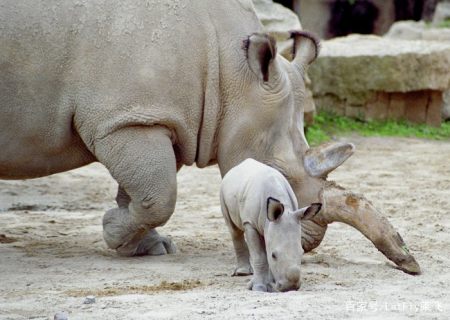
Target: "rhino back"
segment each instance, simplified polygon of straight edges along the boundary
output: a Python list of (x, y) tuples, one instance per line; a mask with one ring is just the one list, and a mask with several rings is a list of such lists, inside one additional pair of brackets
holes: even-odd
[[(208, 3), (199, 0), (159, 1), (144, 0), (104, 1), (48, 0), (44, 1), (6, 0), (0, 4), (0, 100), (1, 113), (0, 124), (0, 177), (35, 177), (70, 169), (95, 160), (91, 153), (94, 141), (122, 127), (133, 125), (165, 125), (175, 132), (182, 159), (188, 164), (195, 161), (208, 75), (219, 72), (218, 60), (214, 66), (217, 70), (208, 70), (211, 56), (218, 59), (216, 31), (209, 18)], [(213, 1), (218, 7), (221, 1)]]

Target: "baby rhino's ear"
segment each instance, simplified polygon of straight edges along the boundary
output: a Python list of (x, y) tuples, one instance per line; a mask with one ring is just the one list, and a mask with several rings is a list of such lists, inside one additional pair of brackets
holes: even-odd
[(284, 207), (282, 203), (278, 200), (271, 197), (270, 196), (267, 200), (267, 217), (269, 221), (275, 221), (279, 219), (284, 212)]
[(322, 205), (321, 203), (314, 203), (307, 207), (303, 208), (296, 211), (295, 213), (297, 216), (298, 220), (309, 220), (313, 218), (321, 209)]

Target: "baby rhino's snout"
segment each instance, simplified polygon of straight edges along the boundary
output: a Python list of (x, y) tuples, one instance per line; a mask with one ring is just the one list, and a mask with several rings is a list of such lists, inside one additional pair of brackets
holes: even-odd
[(276, 288), (277, 290), (282, 292), (286, 291), (297, 290), (300, 288), (300, 268), (297, 266), (291, 266), (287, 271), (286, 278), (285, 280), (281, 280), (276, 283)]

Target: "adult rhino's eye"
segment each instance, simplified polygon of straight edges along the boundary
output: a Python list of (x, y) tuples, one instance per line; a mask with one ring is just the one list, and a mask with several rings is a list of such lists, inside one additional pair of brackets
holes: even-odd
[(277, 255), (274, 253), (272, 253), (272, 257), (275, 261), (277, 259)]

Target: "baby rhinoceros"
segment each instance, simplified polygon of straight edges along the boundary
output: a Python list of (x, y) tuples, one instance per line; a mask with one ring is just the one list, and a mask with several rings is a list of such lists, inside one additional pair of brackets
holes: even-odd
[(300, 264), (303, 251), (301, 244), (301, 220), (310, 219), (321, 210), (321, 204), (317, 203), (298, 210), (297, 198), (285, 177), (278, 171), (253, 159), (247, 159), (229, 171), (224, 177), (221, 188), (221, 205), (223, 214), (231, 234), (237, 258), (237, 266), (233, 275), (249, 275), (253, 272), (253, 277), (249, 284), (249, 289), (256, 291), (286, 291), (300, 289)]

